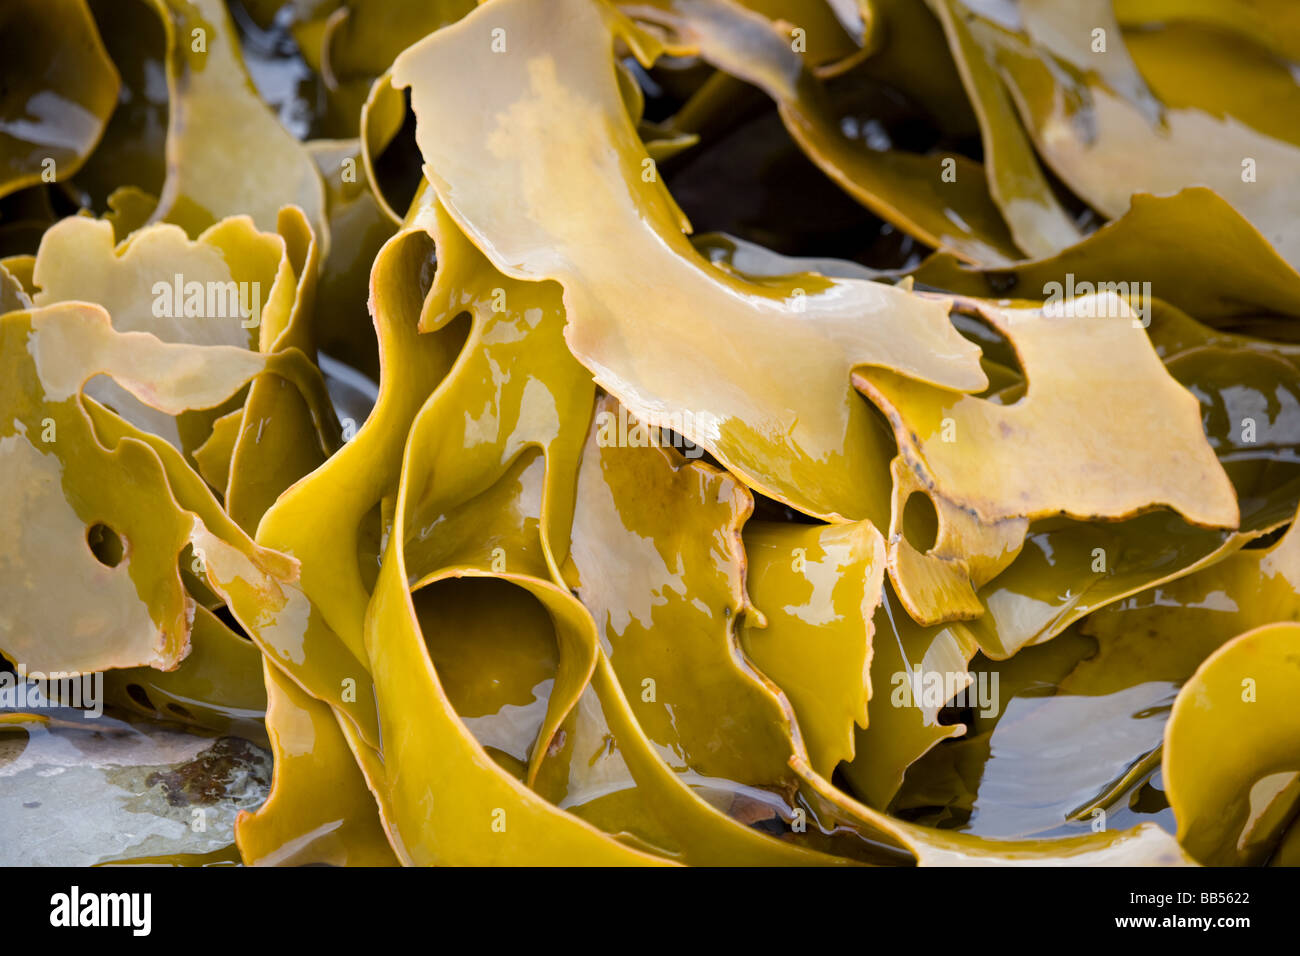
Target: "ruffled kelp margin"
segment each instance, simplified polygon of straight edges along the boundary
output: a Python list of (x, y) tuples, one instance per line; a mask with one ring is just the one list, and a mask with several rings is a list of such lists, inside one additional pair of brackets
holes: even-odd
[[(269, 798), (234, 824), (246, 864), (427, 865), (1286, 865), (1300, 860), (1300, 532), (1299, 139), (1276, 116), (1300, 114), (1300, 27), (1281, 0), (1228, 20), (1201, 4), (771, 0), (231, 1), (13, 0), (0, 20), (0, 459), (8, 493), (0, 497), (0, 653), (17, 675), (104, 673), (104, 704), (116, 715), (262, 739), (275, 759)], [(0, 730), (55, 724), (0, 697)]]

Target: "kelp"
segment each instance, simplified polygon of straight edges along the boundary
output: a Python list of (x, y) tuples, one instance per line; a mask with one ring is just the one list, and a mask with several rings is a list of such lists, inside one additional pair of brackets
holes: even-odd
[[(990, 325), (1009, 339), (1024, 370), (1023, 396), (1008, 402), (944, 392), (900, 379), (887, 371), (860, 371), (854, 379), (891, 420), (901, 455), (895, 460), (891, 528), (891, 577), (910, 613), (923, 625), (979, 615), (974, 592), (1015, 560), (1031, 520), (1049, 517), (1120, 519), (1163, 505), (1182, 512), (1193, 524), (1230, 528), (1240, 523), (1233, 488), (1205, 440), (1195, 399), (1163, 369), (1134, 315), (1116, 299), (1072, 299), (1073, 315), (1033, 307), (1033, 312), (981, 304), (975, 307)], [(924, 555), (907, 541), (904, 524), (913, 494), (930, 497), (938, 524), (933, 547)], [(1125, 390), (1146, 377), (1142, 390), (1151, 419), (1121, 418)], [(1128, 497), (1118, 480), (1096, 481), (1099, 471), (1115, 476), (1120, 460), (1142, 488), (1143, 499)], [(1086, 406), (1100, 428), (1076, 416), (1068, 433), (1056, 424)], [(1187, 513), (1185, 503), (1217, 503), (1218, 515)], [(1166, 440), (1156, 446), (1146, 432), (1152, 420), (1160, 420)], [(990, 490), (996, 497), (968, 494), (961, 485)], [(1185, 479), (1186, 485), (1161, 491), (1161, 482)], [(1162, 461), (1148, 457), (1157, 446), (1170, 457)], [(1039, 363), (1049, 355), (1062, 364), (1040, 368)]]
[[(212, 537), (202, 515), (187, 509), (174, 496), (165, 460), (143, 434), (115, 415), (109, 419), (119, 435), (99, 435), (81, 389), (96, 374), (107, 374), (135, 397), (147, 396), (162, 413), (215, 406), (269, 364), (262, 357), (226, 346), (202, 347), (165, 343), (144, 332), (115, 332), (102, 307), (75, 303), (6, 315), (6, 452), (20, 493), (8, 499), (15, 528), (24, 508), (48, 509), (51, 531), (11, 543), (5, 563), (10, 581), (18, 582), (6, 612), (5, 653), (37, 670), (95, 671), (107, 666), (151, 665), (170, 670), (185, 657), (192, 606), (176, 566), (182, 549)], [(23, 551), (47, 549), (61, 555), (42, 565), (55, 575), (77, 571), (86, 602), (42, 601), (39, 578), (27, 571)], [(284, 569), (284, 558), (240, 544), (251, 562)], [(292, 378), (301, 378), (303, 365), (288, 361), (275, 364)], [(89, 595), (102, 595), (118, 613), (106, 616)], [(53, 635), (52, 640), (35, 637), (35, 620), (48, 621), (37, 633)], [(297, 351), (278, 358), (303, 359)]]
[(120, 76), (121, 87), (99, 145), (72, 181), (89, 196), (93, 207), (102, 211), (112, 195), (132, 190), (153, 199), (141, 223), (151, 216), (167, 174), (166, 143), (169, 128), (171, 95), (166, 82), (168, 47), (174, 40), (167, 32), (157, 6), (151, 0), (91, 0), (88, 6), (101, 39)]
[[(293, 276), (278, 238), (258, 233), (248, 220), (232, 220), (190, 242), (179, 227), (159, 225), (137, 233), (116, 244), (112, 223), (74, 216), (46, 231), (33, 268), (34, 305), (43, 306), (64, 301), (98, 302), (114, 317), (114, 328), (124, 332), (146, 332), (166, 342), (248, 349), (255, 346), (263, 318), (272, 320), (277, 310), (286, 309)], [(180, 421), (173, 423), (111, 383), (94, 382), (88, 394), (111, 407), (133, 423), (186, 448)], [(182, 276), (178, 289), (175, 276)]]
[[(1295, 164), (1293, 45), (1284, 4), (1016, 3), (784, 0), (621, 0), (245, 3), (236, 19), (217, 0), (60, 3), (66, 30), (26, 2), (5, 13), (0, 75), (0, 436), (7, 543), (0, 547), (0, 727), (44, 734), (64, 717), (5, 703), (7, 672), (102, 673), (109, 714), (263, 741), (275, 764), (264, 804), (238, 803), (232, 846), (173, 862), (267, 865), (1294, 865), (1300, 859), (1295, 698), (1300, 540), (1300, 288), (1286, 179)], [(309, 113), (284, 128), (242, 62), (241, 31), (274, 30)], [(806, 182), (828, 214), (799, 212)]]
[[(989, 194), (980, 165), (959, 154), (925, 156), (900, 150), (877, 151), (846, 136), (831, 97), (795, 51), (788, 26), (724, 0), (662, 0), (658, 3), (627, 4), (629, 13), (645, 15), (670, 29), (669, 50), (696, 52), (722, 70), (764, 90), (776, 103), (789, 133), (832, 179), (874, 212), (933, 246), (948, 248), (965, 261), (997, 265), (1020, 257)], [(951, 178), (936, 174), (948, 167)]]
[[(864, 282), (796, 278), (781, 286), (747, 284), (709, 269), (686, 241), (680, 212), (653, 172), (624, 110), (610, 56), (614, 38), (600, 9), (575, 3), (569, 37), (581, 55), (508, 58), (499, 68), (518, 70), (518, 80), (482, 90), (483, 103), (452, 95), (452, 74), (471, 68), (473, 59), (493, 57), (486, 18), (468, 18), (410, 48), (394, 65), (394, 83), (404, 87), (409, 72), (420, 79), (412, 97), (427, 174), (450, 214), (474, 236), (490, 228), (492, 239), (480, 238), (497, 266), (524, 278), (557, 280), (566, 290), (566, 340), (602, 385), (647, 423), (672, 428), (702, 446), (765, 492), (813, 515), (859, 517), (868, 507), (849, 477), (868, 455), (872, 439), (865, 409), (850, 397), (847, 379), (852, 367), (885, 363), (909, 375), (957, 388), (980, 389), (985, 382), (971, 346), (950, 327), (944, 305)], [(548, 125), (528, 119), (529, 101), (510, 107), (489, 97), (529, 89), (534, 112), (621, 144), (622, 152), (606, 154), (588, 182), (566, 194), (551, 187), (566, 182), (564, 155), (546, 148)], [(715, 371), (690, 368), (722, 336), (761, 345), (775, 326), (798, 331), (770, 353), (731, 351), (739, 374), (769, 381), (771, 394), (717, 394)], [(545, 43), (544, 11), (513, 8), (522, 42)], [(599, 290), (620, 287), (632, 269), (645, 292), (614, 303)], [(654, 301), (656, 314), (678, 316), (673, 332), (628, 310)], [(470, 112), (502, 118), (486, 133), (455, 120)], [(504, 205), (497, 198), (508, 183), (517, 183), (523, 201)], [(575, 95), (573, 89), (604, 91), (601, 101)], [(861, 320), (865, 314), (881, 324), (869, 332)], [(586, 223), (573, 218), (580, 208), (593, 211)], [(681, 409), (671, 421), (665, 410)]]
[(1014, 102), (1004, 87), (995, 61), (989, 56), (987, 33), (999, 29), (994, 25), (975, 21), (966, 15), (963, 0), (936, 0), (933, 6), (943, 28), (979, 121), (990, 191), (1020, 249), (1030, 256), (1049, 255), (1080, 240), (1080, 230), (1057, 198), (1016, 115)]
[(367, 866), (393, 865), (397, 860), (381, 827), (369, 790), (330, 708), (303, 692), (268, 661), (264, 669), (270, 701), (265, 714), (275, 758), (271, 797), (254, 813), (243, 812), (236, 824), (236, 836), (244, 861), (250, 865), (298, 865), (315, 864)]
[(317, 306), (313, 326), (320, 350), (343, 360), (373, 380), (379, 379), (379, 359), (376, 337), (366, 309), (371, 264), (394, 229), (377, 200), (367, 176), (359, 140), (311, 142), (307, 147), (321, 174), (326, 190), (326, 206), (331, 238), (330, 256), (321, 263), (317, 286)]
[[(1165, 735), (1163, 763), (1170, 804), (1179, 820), (1179, 838), (1193, 856), (1208, 864), (1260, 862), (1293, 820), (1297, 799), (1297, 736), (1300, 732), (1291, 706), (1300, 674), (1295, 642), (1300, 625), (1289, 622), (1260, 627), (1232, 639), (1208, 657), (1181, 689), (1171, 711)], [(1209, 764), (1199, 757), (1208, 746), (1225, 757)]]
[(745, 529), (746, 586), (755, 607), (768, 610), (742, 630), (741, 643), (748, 658), (787, 694), (807, 746), (811, 768), (828, 777), (841, 762), (854, 759), (854, 726), (867, 727), (874, 615), (883, 584), (884, 540), (869, 522), (809, 527), (782, 524), (750, 522)]
[(312, 224), (322, 248), (327, 246), (324, 191), (317, 168), (304, 148), (292, 138), (260, 101), (244, 69), (226, 6), (213, 0), (151, 0), (163, 24), (167, 40), (167, 79), (169, 95), (169, 121), (166, 146), (167, 171), (153, 219), (178, 223), (193, 235), (226, 215), (248, 213), (261, 228), (272, 228), (281, 205), (297, 204)]
[[(1293, 193), (1288, 186), (1300, 157), (1297, 147), (1231, 115), (1216, 115), (1215, 108), (1158, 102), (1160, 111), (1154, 114), (1149, 102), (1098, 74), (1081, 76), (1059, 67), (1062, 50), (1049, 44), (1047, 48), (1058, 57), (1056, 64), (1023, 47), (1000, 46), (996, 57), (1023, 121), (1045, 160), (1075, 193), (1111, 219), (1123, 215), (1133, 192), (1170, 192), (1189, 185), (1210, 186), (1262, 232), (1283, 258), (1294, 264), (1300, 252), (1291, 243), (1286, 225)], [(1061, 6), (1070, 12), (1057, 26), (1077, 37), (1092, 29), (1094, 23), (1080, 6)], [(1064, 61), (1077, 72), (1081, 59)]]
[(102, 136), (116, 102), (120, 80), (84, 0), (59, 0), (53, 4), (22, 1), (8, 4), (0, 16), (0, 62), (5, 63), (5, 83), (0, 94), (0, 198), (25, 187), (68, 179), (84, 164)]
[[(1191, 186), (1168, 196), (1134, 193), (1127, 212), (1083, 240), (1051, 257), (1024, 262), (1006, 269), (974, 269), (966, 267), (949, 254), (938, 252), (913, 272), (917, 283), (975, 296), (1045, 299), (1071, 275), (1076, 289), (1108, 283), (1108, 289), (1123, 298), (1149, 288), (1151, 296), (1170, 303), (1211, 324), (1240, 316), (1261, 314), (1300, 315), (1300, 277), (1257, 230), (1211, 189)], [(1170, 242), (1171, 236), (1196, 237), (1186, 245)]]
[(1238, 33), (1271, 50), (1283, 59), (1300, 60), (1300, 16), (1294, 6), (1283, 0), (1227, 0), (1221, 3), (1213, 0), (1116, 0), (1114, 6), (1116, 18), (1122, 27), (1139, 28), (1158, 23), (1187, 22), (1212, 26), (1220, 30)]

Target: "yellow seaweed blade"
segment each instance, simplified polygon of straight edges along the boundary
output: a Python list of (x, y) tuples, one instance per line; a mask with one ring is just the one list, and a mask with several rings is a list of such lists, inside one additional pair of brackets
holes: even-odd
[[(556, 278), (565, 289), (566, 336), (576, 356), (640, 421), (672, 428), (703, 446), (754, 486), (813, 515), (857, 517), (871, 508), (851, 476), (866, 467), (871, 422), (845, 385), (853, 367), (875, 363), (954, 388), (979, 389), (984, 381), (973, 347), (953, 330), (944, 304), (879, 284), (805, 276), (778, 284), (753, 284), (716, 270), (699, 256), (683, 233), (680, 213), (656, 176), (624, 108), (611, 55), (615, 22), (594, 3), (564, 0), (564, 14), (511, 0), (483, 8), (407, 50), (394, 65), (394, 82), (411, 88), (426, 173), (449, 213), (500, 270), (523, 279)], [(452, 97), (452, 78), (481, 68), (494, 74), (495, 83)], [(558, 148), (550, 131), (558, 125), (586, 138)], [(493, 54), (493, 28), (508, 30), (507, 54)], [(561, 47), (556, 23), (566, 24)]]
[(1258, 864), (1267, 856), (1293, 814), (1300, 794), (1300, 722), (1294, 703), (1300, 690), (1300, 624), (1292, 621), (1262, 626), (1231, 639), (1206, 659), (1179, 692), (1166, 726), (1163, 767), (1167, 795), (1178, 822), (1178, 838), (1189, 853), (1207, 865)]
[(274, 757), (272, 788), (266, 802), (255, 813), (241, 812), (235, 826), (235, 840), (245, 865), (282, 865), (393, 866), (398, 862), (380, 821), (376, 803), (330, 707), (310, 697), (267, 660), (264, 671), (269, 700), (266, 719)]

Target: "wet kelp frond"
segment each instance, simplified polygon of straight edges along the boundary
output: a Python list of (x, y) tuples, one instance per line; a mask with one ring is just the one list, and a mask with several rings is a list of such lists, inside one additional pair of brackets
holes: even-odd
[[(1300, 508), (1299, 139), (1279, 118), (1300, 106), (1298, 23), (1284, 2), (1226, 17), (1215, 4), (769, 0), (491, 0), (485, 3), (67, 1), (54, 6), (17, 0), (0, 17), (0, 340), (0, 511), (0, 652), (16, 672), (102, 672), (109, 711), (210, 733), (265, 735), (275, 762), (269, 799), (234, 825), (246, 864), (945, 865), (1282, 865), (1300, 861), (1300, 633), (1295, 515)], [(59, 730), (37, 713), (5, 712), (7, 724)]]

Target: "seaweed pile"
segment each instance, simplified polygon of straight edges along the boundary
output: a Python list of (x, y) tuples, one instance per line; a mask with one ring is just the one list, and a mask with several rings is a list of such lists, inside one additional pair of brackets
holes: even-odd
[[(9, 0), (0, 13), (0, 653), (20, 674), (102, 674), (109, 710), (220, 734), (265, 732), (275, 760), (270, 798), (234, 828), (246, 864), (1283, 864), (1300, 860), (1300, 331), (1300, 8), (1285, 0), (488, 0)], [(17, 710), (0, 715), (9, 732), (44, 718)]]

